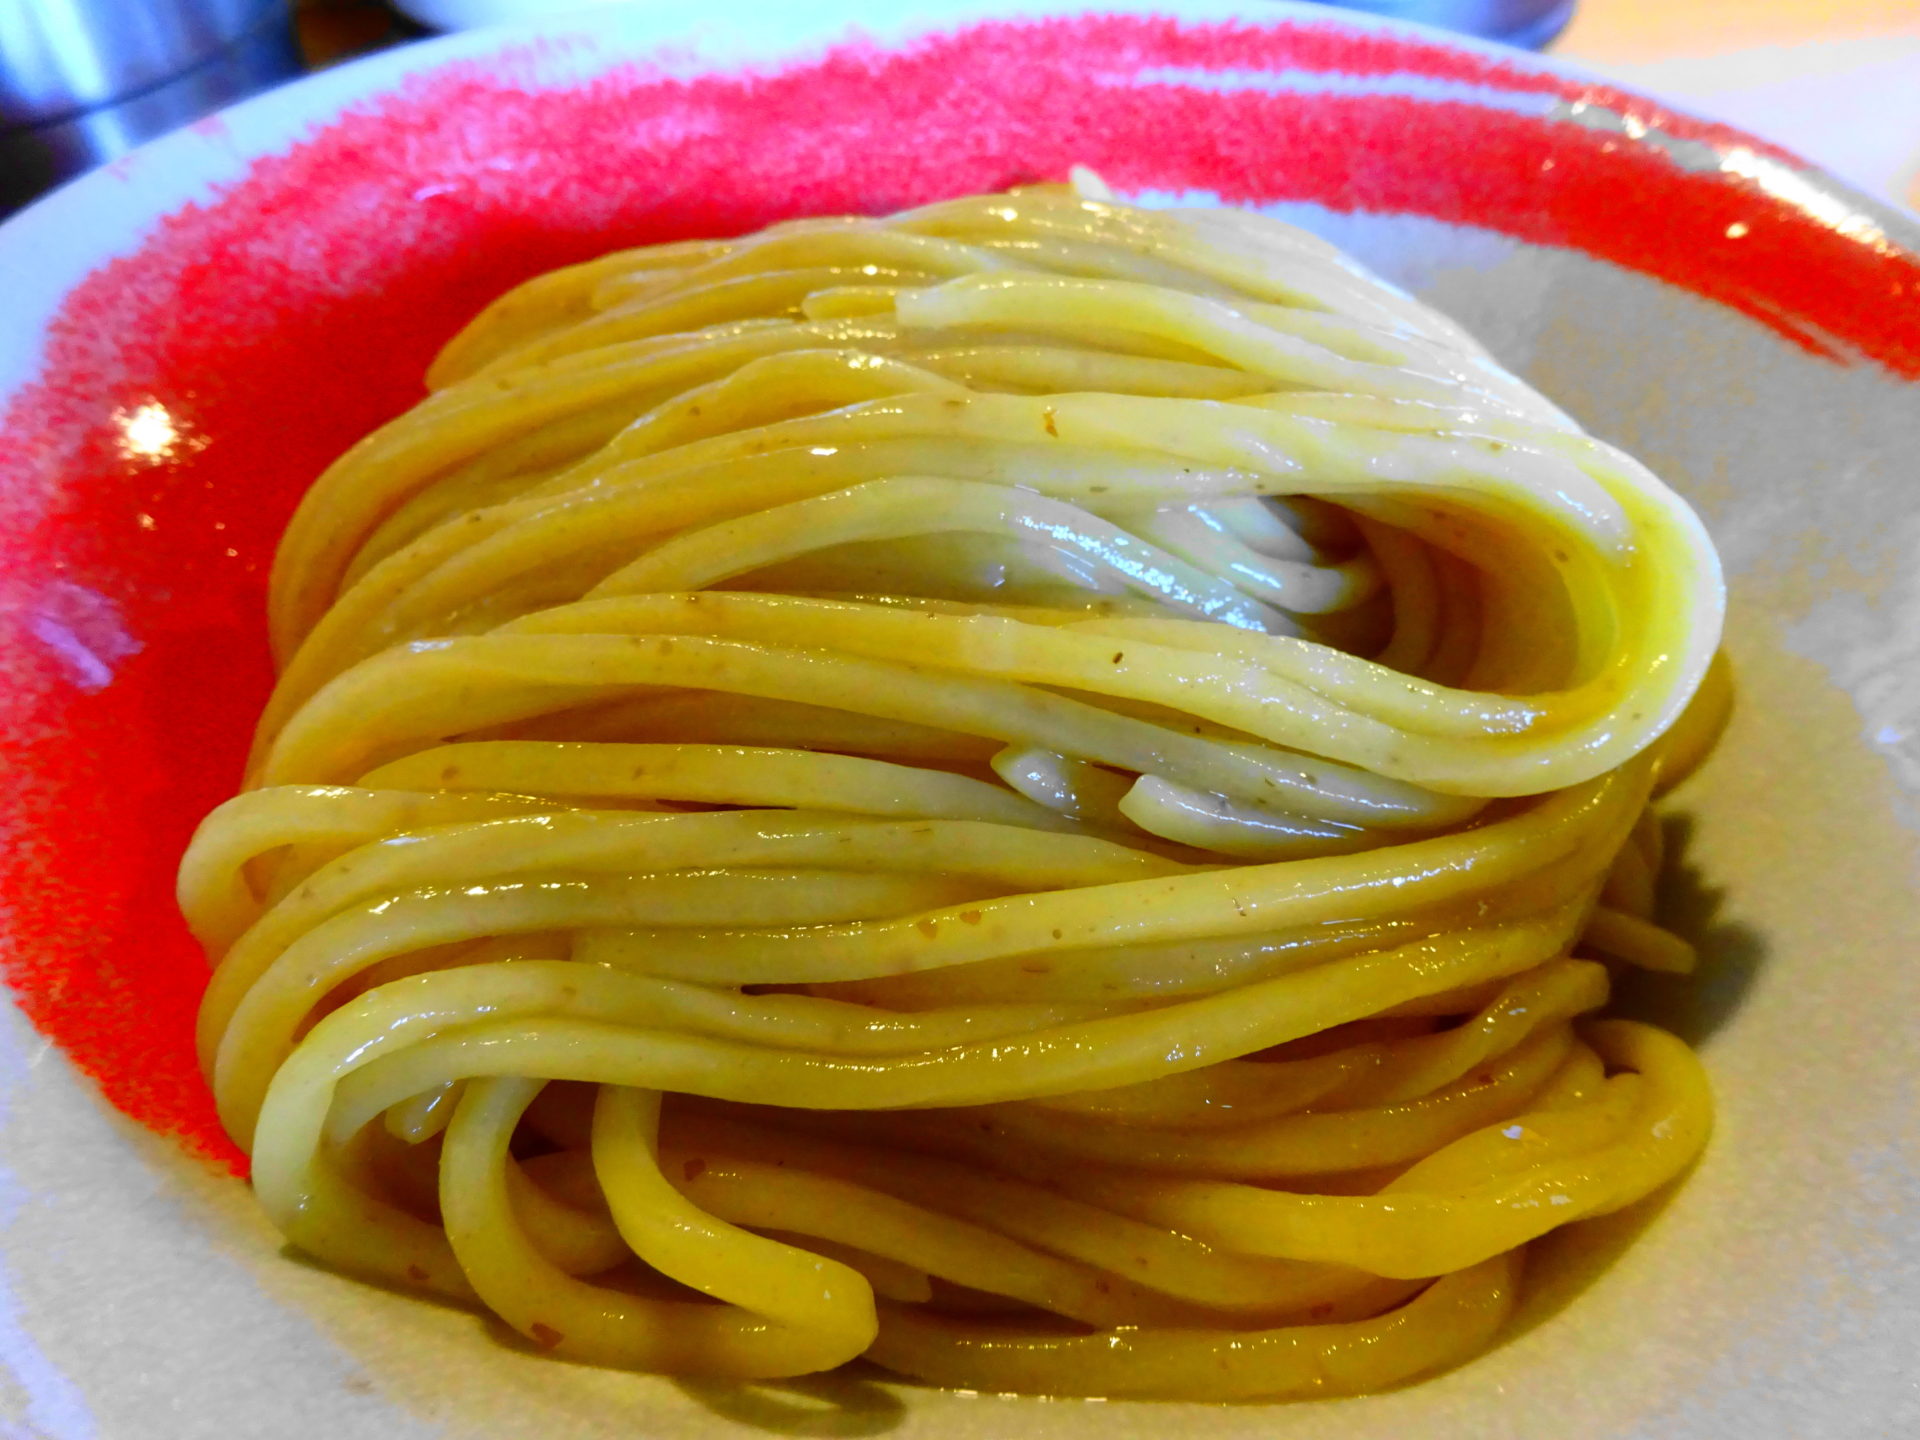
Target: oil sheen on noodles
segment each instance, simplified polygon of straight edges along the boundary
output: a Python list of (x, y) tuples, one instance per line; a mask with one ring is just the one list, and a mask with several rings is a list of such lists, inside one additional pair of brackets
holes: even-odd
[(1641, 1198), (1685, 1169), (1706, 1141), (1711, 1101), (1695, 1056), (1659, 1029), (1597, 1016), (1622, 965), (1686, 971), (1692, 951), (1651, 919), (1663, 838), (1648, 801), (1710, 746), (1724, 706), (1719, 565), (1695, 515), (1654, 477), (1503, 371), (1469, 336), (1310, 235), (1249, 213), (1136, 209), (1077, 182), (620, 253), (533, 279), (486, 309), (437, 359), (427, 399), (353, 448), (315, 482), (286, 533), (272, 581), (271, 630), (281, 670), (242, 792), (207, 818), (181, 868), (180, 903), (216, 963), (200, 1020), (201, 1057), (270, 1218), (298, 1248), (342, 1270), (483, 1307), (558, 1356), (647, 1370), (750, 1379), (818, 1371), (860, 1356), (935, 1384), (1051, 1394), (1231, 1399), (1367, 1392), (1455, 1364), (1486, 1346), (1511, 1308), (1530, 1240)]

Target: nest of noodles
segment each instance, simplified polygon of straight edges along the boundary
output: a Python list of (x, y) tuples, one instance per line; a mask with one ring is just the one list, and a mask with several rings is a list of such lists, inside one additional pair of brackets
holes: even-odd
[(265, 1209), (294, 1245), (339, 1268), (485, 1306), (544, 1349), (595, 1363), (749, 1379), (812, 1372), (863, 1355), (910, 1377), (995, 1391), (1203, 1398), (1314, 1396), (1389, 1387), (1482, 1350), (1511, 1306), (1525, 1245), (1550, 1228), (1624, 1206), (1678, 1173), (1705, 1143), (1711, 1103), (1695, 1057), (1658, 1029), (1595, 1016), (1618, 964), (1687, 969), (1692, 952), (1651, 920), (1662, 842), (1648, 799), (1705, 751), (1725, 705), (1718, 563), (1695, 517), (1661, 482), (1503, 371), (1469, 336), (1310, 235), (1250, 214), (1129, 208), (1085, 178), (871, 219), (800, 220), (742, 239), (631, 250), (538, 278), (497, 301), (444, 350), (423, 403), (360, 443), (317, 480), (282, 542), (270, 615), (281, 670), (243, 792), (207, 818), (181, 868), (181, 904), (216, 964), (201, 1019), (202, 1058)]

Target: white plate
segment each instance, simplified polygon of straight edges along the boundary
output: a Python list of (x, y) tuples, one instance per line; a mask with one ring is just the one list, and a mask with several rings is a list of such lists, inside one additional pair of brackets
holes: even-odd
[[(1552, 1437), (1894, 1436), (1920, 1433), (1920, 964), (1915, 824), (1920, 796), (1920, 263), (1915, 228), (1760, 145), (1605, 90), (1554, 64), (1281, 5), (1154, 4), (1184, 24), (1116, 18), (963, 28), (1036, 7), (873, 4), (772, 14), (713, 0), (697, 25), (650, 8), (533, 30), (468, 34), (372, 58), (254, 100), (65, 189), (0, 228), (0, 624), (0, 954), (27, 1010), (0, 1009), (0, 1434), (58, 1438), (708, 1436), (761, 1428), (825, 1435), (975, 1436)], [(1589, 427), (1646, 459), (1699, 506), (1727, 558), (1741, 708), (1718, 756), (1673, 802), (1688, 831), (1681, 901), (1709, 956), (1698, 987), (1653, 999), (1703, 1046), (1722, 1109), (1709, 1154), (1676, 1194), (1566, 1246), (1511, 1337), (1481, 1361), (1423, 1386), (1328, 1406), (1208, 1408), (1001, 1401), (839, 1378), (802, 1390), (720, 1389), (552, 1363), (501, 1343), (475, 1317), (339, 1279), (287, 1256), (230, 1170), (129, 1116), (193, 1131), (205, 1108), (180, 1047), (198, 974), (166, 907), (165, 878), (192, 819), (231, 784), (240, 731), (264, 684), (257, 569), (312, 459), (404, 402), (429, 344), (506, 275), (665, 225), (756, 224), (798, 204), (878, 205), (1054, 169), (1087, 158), (1135, 194), (1220, 191), (1315, 226), (1462, 320)]]

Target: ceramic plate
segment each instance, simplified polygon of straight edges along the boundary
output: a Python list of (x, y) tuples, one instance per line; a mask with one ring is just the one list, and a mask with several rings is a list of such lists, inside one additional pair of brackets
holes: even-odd
[[(60, 1440), (739, 1435), (1307, 1437), (1886, 1437), (1920, 1433), (1920, 1046), (1916, 827), (1920, 818), (1920, 231), (1765, 145), (1531, 58), (1280, 4), (1041, 14), (1030, 6), (852, 4), (832, 14), (705, 0), (699, 25), (657, 8), (426, 43), (313, 77), (161, 141), (0, 226), (0, 953), (17, 1002), (0, 1017), (0, 1432)], [(1727, 558), (1740, 710), (1718, 755), (1672, 802), (1685, 862), (1668, 902), (1707, 954), (1699, 981), (1636, 996), (1704, 1047), (1722, 1109), (1709, 1154), (1681, 1189), (1552, 1246), (1519, 1321), (1494, 1353), (1428, 1385), (1332, 1406), (1215, 1407), (1033, 1402), (887, 1386), (872, 1372), (793, 1387), (716, 1388), (557, 1364), (508, 1345), (476, 1317), (340, 1279), (287, 1255), (255, 1209), (192, 1064), (188, 1028), (205, 969), (171, 907), (172, 869), (194, 822), (235, 783), (244, 736), (268, 683), (261, 594), (272, 545), (297, 493), (349, 440), (413, 402), (429, 354), (479, 304), (525, 275), (623, 243), (747, 230), (798, 213), (870, 211), (1063, 173), (1079, 161), (1147, 200), (1205, 197), (1270, 210), (1323, 232), (1462, 321), (1593, 430), (1644, 458), (1699, 506)]]

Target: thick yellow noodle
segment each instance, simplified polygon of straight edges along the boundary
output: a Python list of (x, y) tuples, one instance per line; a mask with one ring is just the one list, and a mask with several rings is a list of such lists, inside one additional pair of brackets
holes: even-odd
[(181, 866), (180, 903), (216, 963), (200, 1020), (201, 1057), (270, 1217), (299, 1248), (347, 1271), (485, 1306), (544, 1349), (596, 1363), (742, 1379), (814, 1372), (860, 1356), (933, 1383), (1035, 1393), (1230, 1399), (1359, 1393), (1439, 1370), (1487, 1346), (1513, 1302), (1529, 1240), (1636, 1200), (1683, 1171), (1706, 1141), (1711, 1101), (1695, 1056), (1658, 1029), (1595, 1017), (1621, 964), (1685, 972), (1693, 952), (1653, 920), (1662, 838), (1648, 800), (1709, 748), (1726, 703), (1718, 562), (1694, 515), (1655, 478), (1512, 378), (1456, 327), (1299, 230), (1229, 210), (1135, 210), (1086, 181), (622, 253), (537, 278), (494, 303), (444, 350), (420, 405), (362, 441), (315, 482), (286, 533), (272, 581), (271, 631), (283, 673), (261, 723), (246, 790), (208, 817)]

